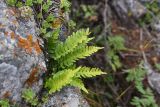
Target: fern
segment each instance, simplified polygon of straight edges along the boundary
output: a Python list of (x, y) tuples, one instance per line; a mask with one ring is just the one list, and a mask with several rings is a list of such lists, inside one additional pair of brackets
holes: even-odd
[(76, 68), (75, 66), (75, 62), (80, 59), (85, 58), (91, 55), (95, 52), (96, 52), (100, 49), (102, 49), (101, 47), (91, 46), (87, 46), (87, 44), (90, 40), (94, 39), (86, 37), (90, 34), (89, 29), (83, 30), (85, 29), (80, 29), (82, 30), (77, 31), (67, 38), (65, 42), (60, 42), (62, 41), (57, 40), (57, 36), (55, 37), (50, 36), (53, 39), (49, 39), (49, 46), (48, 51), (54, 63), (57, 73), (53, 74), (46, 80), (45, 87), (49, 89), (49, 93), (53, 93), (60, 90), (62, 88), (67, 85), (70, 85), (78, 87), (84, 91), (87, 92), (86, 88), (85, 88), (83, 83), (81, 80), (82, 76), (83, 78), (87, 78), (103, 74), (106, 74), (97, 68), (81, 67)]
[(78, 68), (73, 70), (71, 69), (66, 69), (62, 71), (59, 71), (59, 72), (55, 74), (46, 81), (45, 87), (49, 89), (49, 93), (54, 93), (55, 91), (59, 91), (62, 87), (69, 84), (72, 80), (72, 79), (76, 73), (81, 68)]
[(107, 53), (107, 58), (108, 56), (110, 66), (112, 67), (113, 71), (117, 71), (115, 70), (117, 69), (123, 66), (121, 65), (123, 64), (121, 64), (119, 56), (117, 54), (119, 51), (124, 50), (126, 49), (124, 45), (125, 41), (123, 37), (118, 35), (119, 36), (116, 36), (108, 37), (108, 42), (107, 40), (110, 49)]
[(111, 48), (112, 46), (114, 50), (118, 50), (117, 51), (126, 49), (124, 45), (125, 42), (123, 37), (118, 35), (116, 36), (108, 37), (108, 43)]
[(70, 66), (72, 66), (74, 63), (75, 62), (80, 59), (84, 58), (91, 55), (93, 53), (99, 50), (100, 49), (102, 49), (100, 47), (88, 46), (82, 46), (82, 47), (75, 49), (75, 51), (66, 55), (66, 56), (61, 58), (59, 61), (60, 65), (62, 68)]
[(137, 97), (134, 97), (131, 102), (131, 104), (137, 107), (158, 107), (158, 106), (155, 101), (153, 93), (150, 88), (147, 88), (144, 92), (146, 93), (142, 94), (142, 97), (141, 98)]
[(109, 63), (113, 70), (113, 71), (117, 71), (115, 70), (119, 68), (122, 67), (122, 64), (121, 64), (119, 56), (117, 55), (117, 51), (111, 50), (109, 50), (107, 54), (108, 60), (109, 58)]
[(77, 87), (87, 93), (88, 93), (88, 92), (83, 83), (81, 79), (77, 78), (73, 78), (71, 82), (70, 83), (71, 86), (73, 86)]
[(101, 70), (97, 68), (81, 67), (79, 71), (77, 72), (76, 77), (81, 78), (81, 77), (86, 78), (93, 77), (99, 75), (105, 74), (107, 73), (101, 72)]
[(142, 64), (139, 65), (139, 66), (132, 69), (129, 69), (128, 71), (129, 73), (126, 79), (128, 82), (133, 81), (137, 82), (138, 83), (142, 81), (143, 80), (146, 73), (144, 69), (143, 68)]
[(63, 87), (67, 85), (71, 85), (77, 87), (78, 87), (83, 90), (83, 91), (88, 92), (86, 88), (85, 88), (83, 83), (80, 78), (82, 77), (85, 78), (91, 77), (103, 74), (106, 74), (99, 69), (97, 68), (80, 67), (79, 67), (75, 69), (66, 69), (62, 71), (57, 72), (59, 73), (54, 74), (48, 79), (46, 81), (45, 87), (49, 89), (49, 93), (53, 93), (60, 90)]
[(57, 45), (55, 49), (55, 54), (53, 55), (54, 59), (57, 59), (63, 56), (64, 56), (70, 52), (71, 52), (81, 43), (85, 41), (89, 42), (88, 41), (87, 37), (90, 33), (88, 28), (86, 31), (83, 29), (81, 30), (80, 30), (75, 33), (74, 33), (70, 36), (69, 36), (67, 40), (63, 43), (62, 42)]
[(141, 95), (141, 97), (135, 97), (137, 96), (133, 97), (133, 99), (131, 100), (131, 104), (137, 107), (158, 107), (155, 101), (154, 96), (152, 91), (149, 87), (145, 89), (145, 87), (143, 85), (142, 81), (144, 78), (146, 73), (144, 68), (143, 70), (143, 67), (141, 63), (138, 67), (128, 70), (129, 72), (129, 73), (126, 79), (128, 80), (126, 81), (134, 81), (135, 85), (135, 86), (137, 90)]

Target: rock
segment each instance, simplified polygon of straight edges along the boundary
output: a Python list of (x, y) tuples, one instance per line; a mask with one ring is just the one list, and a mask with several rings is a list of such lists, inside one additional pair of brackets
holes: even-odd
[(160, 73), (154, 72), (153, 72), (149, 75), (148, 76), (148, 81), (150, 86), (155, 90), (156, 90), (156, 93), (157, 91), (160, 95)]
[(59, 92), (56, 93), (52, 95), (51, 96), (49, 99), (49, 100), (45, 105), (44, 103), (43, 107), (89, 107), (88, 103), (84, 99), (81, 95), (79, 89), (72, 87), (68, 87), (66, 88), (65, 88)]
[[(152, 68), (151, 65), (147, 61), (145, 61), (144, 66), (145, 69), (146, 69), (146, 72), (147, 72), (147, 79), (148, 79), (148, 82), (151, 88), (154, 89), (156, 92), (160, 94), (160, 73), (155, 72)], [(144, 56), (145, 57), (145, 56)], [(146, 58), (145, 59), (146, 59)]]
[(0, 3), (0, 57), (0, 98), (2, 98), (6, 97), (10, 99), (10, 101), (14, 101), (16, 103), (21, 101), (21, 94), (22, 90), (29, 87), (33, 89), (35, 93), (38, 93), (41, 88), (42, 88), (43, 82), (42, 77), (41, 79), (42, 74), (46, 72), (44, 57), (39, 45), (38, 41), (38, 37), (36, 31), (36, 24), (34, 20), (33, 16), (27, 19), (22, 18), (19, 14), (19, 10), (14, 8), (8, 7), (7, 7), (5, 3), (1, 0)]
[(113, 0), (112, 4), (115, 10), (119, 17), (121, 17), (123, 19), (127, 20), (128, 18), (128, 16), (132, 16), (133, 18), (137, 19), (144, 15), (146, 13), (146, 9), (141, 3), (136, 0)]
[(153, 20), (152, 24), (151, 22), (151, 27), (154, 31), (159, 32), (160, 32), (160, 20)]

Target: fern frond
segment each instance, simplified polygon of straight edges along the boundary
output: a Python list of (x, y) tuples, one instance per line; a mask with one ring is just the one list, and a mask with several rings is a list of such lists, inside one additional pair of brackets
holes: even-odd
[(46, 80), (46, 82), (45, 87), (49, 89), (49, 93), (52, 93), (58, 91), (64, 86), (65, 86), (71, 82), (72, 80), (72, 79), (79, 70), (81, 68), (79, 68), (72, 70), (73, 69), (68, 69), (61, 71), (60, 71), (57, 73), (53, 75), (53, 76)]
[(55, 48), (55, 52), (53, 56), (54, 59), (58, 59), (63, 56), (64, 56), (70, 52), (72, 52), (77, 46), (85, 41), (88, 41), (89, 40), (87, 36), (90, 34), (89, 29), (86, 30), (82, 29), (80, 30), (79, 30), (75, 33), (74, 33), (70, 36), (69, 36), (65, 42), (57, 45)]
[(100, 69), (96, 68), (83, 67), (82, 66), (76, 74), (76, 77), (81, 77), (86, 78), (93, 77), (99, 75), (106, 74), (106, 73), (101, 71)]
[(70, 83), (71, 86), (77, 87), (87, 93), (88, 93), (88, 92), (83, 83), (81, 79), (75, 78), (74, 77)]
[(82, 46), (76, 49), (71, 53), (68, 54), (60, 59), (59, 62), (62, 68), (67, 67), (68, 67), (74, 64), (74, 62), (75, 62), (80, 59), (86, 58), (86, 57), (91, 55), (92, 54), (96, 52), (100, 49), (103, 49), (101, 47), (89, 46)]
[(108, 37), (108, 44), (113, 47), (113, 49), (117, 51), (121, 50), (125, 50), (126, 49), (124, 45), (125, 43), (125, 41), (123, 37), (121, 36), (111, 36), (113, 37)]
[(47, 46), (49, 53), (54, 53), (54, 50), (56, 43), (60, 42), (59, 43), (61, 42), (57, 40), (59, 39), (58, 38), (60, 30), (61, 29), (57, 29), (53, 32), (49, 32), (45, 35), (48, 39), (47, 38), (48, 44), (47, 45), (49, 46)]

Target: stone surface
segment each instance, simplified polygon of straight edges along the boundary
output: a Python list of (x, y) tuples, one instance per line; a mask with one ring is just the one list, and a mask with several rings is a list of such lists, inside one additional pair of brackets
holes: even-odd
[(130, 18), (130, 16), (136, 19), (140, 18), (142, 16), (146, 13), (146, 9), (141, 3), (136, 0), (113, 0), (112, 4), (115, 10), (119, 17), (120, 17), (126, 20), (129, 15)]
[(146, 69), (148, 82), (152, 89), (153, 89), (158, 93), (160, 94), (160, 73), (155, 72), (152, 68), (150, 64), (146, 61), (145, 60), (144, 67)]
[(59, 92), (58, 92), (55, 94), (51, 95), (51, 97), (50, 97), (48, 102), (42, 106), (45, 107), (89, 107), (88, 103), (84, 99), (81, 95), (79, 89), (72, 87), (69, 87), (65, 88)]
[(44, 57), (42, 52), (38, 43), (38, 38), (36, 32), (36, 24), (33, 17), (27, 18), (21, 17), (20, 13), (19, 15), (20, 10), (13, 8), (8, 8), (5, 3), (1, 0), (0, 3), (0, 57), (0, 98), (8, 97), (11, 101), (13, 101), (17, 102), (21, 101), (21, 91), (25, 88), (31, 87), (36, 93), (42, 88), (43, 82), (42, 78), (40, 78), (41, 76), (45, 71), (45, 66)]

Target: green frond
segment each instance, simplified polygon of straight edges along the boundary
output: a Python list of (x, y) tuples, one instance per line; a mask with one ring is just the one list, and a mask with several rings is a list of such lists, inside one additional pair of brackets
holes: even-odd
[(87, 93), (88, 93), (88, 92), (83, 83), (81, 79), (75, 78), (74, 77), (70, 83), (71, 86), (77, 87)]
[(49, 89), (49, 93), (52, 93), (58, 91), (64, 86), (68, 85), (72, 80), (72, 79), (78, 71), (80, 68), (78, 68), (73, 70), (71, 69), (66, 69), (62, 71), (60, 71), (57, 73), (53, 75), (53, 76), (46, 80), (45, 87)]
[(60, 43), (60, 41), (58, 41), (58, 37), (59, 35), (60, 29), (57, 29), (53, 32), (47, 32), (49, 33), (45, 34), (45, 37), (49, 38), (47, 39), (48, 43), (47, 45), (49, 46), (47, 47), (49, 51), (49, 53), (54, 53), (54, 50), (56, 43)]
[(89, 42), (87, 41), (90, 40), (87, 36), (90, 34), (89, 29), (86, 30), (82, 29), (80, 30), (79, 30), (71, 35), (72, 36), (69, 36), (65, 42), (57, 45), (55, 48), (55, 52), (53, 56), (54, 59), (58, 59), (63, 56), (64, 56), (70, 52), (72, 52), (77, 46), (85, 41)]
[(100, 69), (96, 68), (83, 67), (82, 66), (76, 74), (76, 77), (81, 77), (86, 78), (93, 77), (99, 75), (106, 74), (106, 73), (101, 71)]
[(125, 43), (125, 41), (123, 37), (118, 35), (119, 36), (114, 36), (108, 37), (108, 44), (113, 47), (113, 49), (118, 51), (119, 50), (125, 50), (126, 49), (124, 45)]
[(60, 59), (59, 62), (62, 68), (67, 66), (68, 67), (74, 64), (74, 62), (75, 62), (80, 59), (86, 58), (86, 57), (91, 55), (92, 54), (96, 52), (100, 49), (103, 49), (101, 47), (89, 46), (80, 46), (80, 47), (75, 49), (72, 53), (69, 53), (65, 56)]

